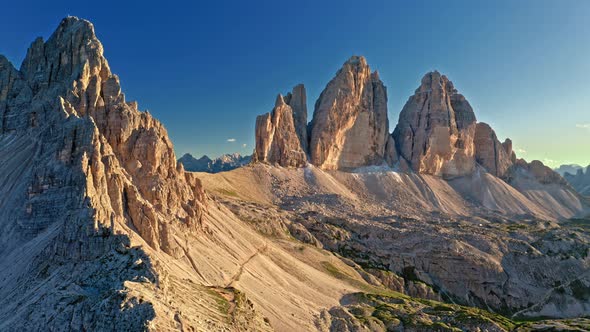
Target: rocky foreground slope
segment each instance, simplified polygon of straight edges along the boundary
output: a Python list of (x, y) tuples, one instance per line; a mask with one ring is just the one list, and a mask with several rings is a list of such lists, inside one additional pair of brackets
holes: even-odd
[[(586, 204), (540, 164), (520, 162), (505, 180), (490, 174), (483, 165), (474, 164), (474, 173), (447, 181), (436, 175), (366, 169), (363, 173), (326, 170), (312, 166), (289, 168), (273, 167), (261, 163), (218, 174), (186, 172), (176, 158), (165, 128), (135, 102), (126, 101), (118, 77), (111, 72), (91, 22), (68, 16), (47, 41), (34, 40), (19, 70), (0, 55), (0, 330), (13, 331), (258, 331), (471, 330), (494, 331), (525, 330), (548, 325), (587, 329), (587, 320), (523, 323), (498, 315), (574, 317), (588, 312), (590, 294), (587, 223), (562, 219), (585, 211)], [(383, 121), (385, 90), (377, 75), (369, 71), (363, 58), (354, 58), (321, 98), (316, 124), (325, 117), (350, 127), (332, 129), (337, 139), (304, 130), (305, 93), (302, 86), (277, 101), (277, 108), (261, 124), (280, 139), (269, 139), (266, 162), (279, 164), (286, 146), (294, 146), (323, 168), (347, 168), (386, 162), (395, 167), (397, 151)], [(368, 151), (358, 160), (354, 139), (360, 135)], [(431, 153), (447, 169), (449, 154)], [(334, 115), (340, 102), (341, 95), (348, 112)], [(473, 155), (458, 147), (450, 155)], [(456, 133), (448, 136), (456, 143), (466, 136)], [(339, 91), (340, 81), (351, 88)]]

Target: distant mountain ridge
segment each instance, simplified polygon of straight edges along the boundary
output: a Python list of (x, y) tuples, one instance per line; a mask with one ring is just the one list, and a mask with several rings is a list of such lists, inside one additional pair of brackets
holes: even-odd
[(572, 186), (576, 191), (582, 195), (586, 196), (590, 196), (590, 165), (585, 168), (578, 168), (575, 174), (569, 172), (565, 172), (564, 177)]
[(584, 168), (583, 167), (583, 166), (576, 164), (563, 164), (553, 170), (558, 173), (562, 176), (566, 175), (565, 174), (565, 173), (576, 174), (577, 171)]
[(228, 154), (224, 154), (214, 159), (212, 159), (206, 155), (204, 155), (197, 159), (189, 153), (187, 153), (177, 160), (182, 164), (187, 171), (196, 172), (202, 172), (215, 173), (232, 170), (245, 165), (251, 161), (251, 156), (243, 156), (238, 153)]

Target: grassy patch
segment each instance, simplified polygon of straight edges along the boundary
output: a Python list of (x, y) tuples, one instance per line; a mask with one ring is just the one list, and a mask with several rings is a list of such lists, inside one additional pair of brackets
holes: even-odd
[(223, 195), (237, 198), (239, 197), (238, 193), (232, 190), (222, 189), (215, 189), (216, 192)]
[(230, 304), (228, 300), (217, 291), (214, 289), (210, 288), (206, 288), (207, 293), (212, 297), (216, 304), (217, 309), (222, 313), (226, 315), (228, 315), (229, 314)]
[(338, 279), (342, 280), (351, 279), (348, 275), (342, 272), (336, 267), (334, 265), (327, 261), (322, 261), (324, 262), (321, 262), (322, 267), (332, 276)]

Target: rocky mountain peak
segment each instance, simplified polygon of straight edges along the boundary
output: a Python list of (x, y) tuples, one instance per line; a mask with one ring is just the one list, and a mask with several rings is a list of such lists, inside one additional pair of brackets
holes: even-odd
[(493, 129), (487, 124), (487, 123), (479, 122), (476, 127), (476, 131), (474, 139), (476, 152), (475, 157), (477, 162), (487, 170), (492, 175), (505, 179), (511, 166), (515, 163), (516, 157), (512, 149), (512, 142), (510, 139), (506, 139), (504, 143), (500, 143)]
[(376, 82), (382, 81), (380, 79), (380, 77), (379, 73), (376, 69), (371, 75), (372, 80)]
[(380, 80), (378, 74), (372, 74), (365, 58), (361, 56), (352, 56), (336, 74), (334, 78), (329, 82), (316, 103), (313, 118), (311, 123), (310, 152), (312, 163), (322, 168), (329, 169), (351, 169), (371, 165), (379, 165), (389, 159), (386, 155), (386, 146), (389, 139), (387, 111), (387, 97), (386, 88)]
[(280, 165), (286, 167), (299, 167), (304, 166), (307, 162), (307, 139), (305, 95), (305, 90), (303, 85), (298, 85), (285, 97), (281, 94), (278, 95), (275, 102), (275, 106), (271, 112), (258, 116), (256, 120), (255, 139), (256, 143), (255, 150), (253, 157), (254, 161)]
[[(32, 205), (29, 218), (34, 219), (35, 211), (53, 205), (66, 209), (70, 206), (83, 206), (89, 209), (85, 217), (69, 221), (69, 224), (89, 223), (97, 233), (107, 228), (110, 233), (130, 226), (155, 250), (161, 249), (175, 256), (179, 254), (177, 242), (171, 240), (173, 229), (181, 228), (196, 231), (201, 227), (204, 194), (197, 179), (187, 177), (175, 157), (172, 144), (163, 126), (148, 113), (139, 111), (136, 102), (126, 102), (117, 76), (112, 74), (103, 55), (103, 48), (90, 22), (74, 17), (64, 18), (46, 43), (39, 37), (31, 44), (19, 71), (3, 62), (0, 66), (0, 134), (11, 133), (29, 143), (42, 142), (42, 147), (36, 152), (23, 148), (35, 162), (22, 171), (32, 175), (27, 180), (32, 188), (56, 188), (33, 196), (22, 195), (30, 202), (13, 202), (21, 207), (41, 199), (49, 205)], [(53, 194), (59, 191), (61, 185), (79, 189), (82, 195), (71, 195), (66, 198)], [(89, 235), (85, 232), (77, 238), (71, 234), (63, 234), (69, 238), (61, 242), (62, 249)], [(61, 223), (69, 214), (54, 208), (50, 220)], [(67, 254), (82, 256), (92, 254), (90, 248), (79, 248)], [(43, 231), (43, 226), (32, 233)]]
[(283, 94), (278, 94), (276, 99), (275, 102), (275, 107), (280, 107), (284, 105), (286, 105), (284, 98), (282, 95)]
[(304, 151), (308, 151), (308, 144), (307, 115), (308, 112), (307, 107), (307, 99), (306, 92), (305, 88), (303, 84), (298, 84), (284, 98), (286, 103), (290, 106), (293, 112), (293, 118), (297, 135), (298, 135), (301, 145)]
[(357, 72), (365, 69), (369, 67), (366, 58), (363, 56), (352, 55), (344, 64), (344, 67), (348, 66), (352, 67), (357, 68)]
[(416, 93), (423, 93), (435, 91), (443, 91), (450, 95), (457, 93), (457, 90), (455, 89), (453, 84), (447, 77), (436, 70), (426, 73), (421, 80), (421, 85), (416, 91)]
[(61, 21), (57, 29), (45, 43), (40, 36), (35, 40), (28, 49), (27, 54), (21, 65), (20, 70), (27, 81), (31, 82), (33, 90), (43, 87), (48, 87), (53, 83), (76, 79), (81, 75), (98, 76), (105, 80), (111, 73), (106, 60), (103, 56), (103, 47), (95, 34), (93, 25), (88, 21), (74, 17), (67, 17)]
[(413, 96), (411, 96), (400, 113), (398, 124), (393, 134), (399, 154), (409, 165), (411, 169), (421, 173), (439, 175), (445, 177), (454, 177), (469, 174), (474, 170), (474, 140), (476, 119), (472, 108), (466, 99), (458, 93), (453, 84), (448, 78), (437, 71), (433, 71), (426, 74), (422, 79), (420, 85)]

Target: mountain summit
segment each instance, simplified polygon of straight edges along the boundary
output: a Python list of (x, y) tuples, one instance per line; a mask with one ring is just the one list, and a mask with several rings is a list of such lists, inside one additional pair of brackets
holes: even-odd
[(409, 165), (411, 169), (420, 173), (438, 175), (445, 177), (451, 177), (464, 175), (472, 173), (475, 167), (475, 147), (474, 140), (476, 124), (476, 117), (469, 103), (454, 87), (453, 83), (445, 76), (436, 71), (425, 74), (421, 81), (421, 85), (406, 103), (400, 114), (398, 123), (393, 134), (399, 154)]
[(377, 72), (372, 72), (365, 58), (361, 56), (352, 56), (342, 67), (327, 85), (316, 102), (313, 118), (310, 124), (310, 138), (309, 151), (311, 163), (325, 169), (352, 169), (367, 165), (380, 165), (387, 159), (386, 152), (386, 146), (388, 142), (388, 133), (387, 100), (386, 88), (380, 80)]

